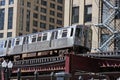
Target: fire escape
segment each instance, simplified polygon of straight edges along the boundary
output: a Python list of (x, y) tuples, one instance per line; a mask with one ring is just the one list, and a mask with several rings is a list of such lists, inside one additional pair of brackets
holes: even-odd
[(117, 14), (120, 14), (120, 1), (118, 0), (103, 0), (102, 3), (102, 8), (101, 12), (102, 14), (102, 18), (101, 23), (97, 24), (96, 27), (99, 27), (101, 30), (102, 35), (103, 33), (107, 33), (106, 39), (100, 43), (100, 45), (98, 49), (97, 50), (101, 52), (113, 50), (113, 51), (118, 49), (116, 46), (115, 42), (120, 36), (119, 32), (120, 30), (119, 26), (120, 28), (120, 21), (119, 21), (120, 19), (115, 19), (118, 17), (116, 16), (120, 16)]

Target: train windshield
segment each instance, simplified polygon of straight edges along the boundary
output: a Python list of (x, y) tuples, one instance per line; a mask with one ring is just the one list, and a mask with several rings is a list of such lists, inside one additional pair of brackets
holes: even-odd
[(81, 37), (83, 32), (82, 29), (83, 28), (76, 28), (76, 32), (75, 36), (77, 37)]

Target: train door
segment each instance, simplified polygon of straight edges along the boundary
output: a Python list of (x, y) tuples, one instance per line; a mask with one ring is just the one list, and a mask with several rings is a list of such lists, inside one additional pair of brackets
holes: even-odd
[(6, 50), (6, 55), (11, 54), (12, 50), (13, 50), (14, 44), (15, 39), (9, 39), (5, 41), (4, 47)]
[(58, 37), (58, 31), (52, 31), (51, 33), (50, 42), (49, 46), (52, 47), (54, 47), (56, 42), (56, 40)]

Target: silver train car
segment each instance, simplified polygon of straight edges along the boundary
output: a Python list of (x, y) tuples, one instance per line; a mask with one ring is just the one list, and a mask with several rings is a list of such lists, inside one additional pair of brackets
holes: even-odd
[(68, 48), (72, 48), (79, 47), (80, 50), (84, 49), (88, 51), (89, 49), (90, 51), (91, 45), (91, 36), (92, 32), (90, 27), (81, 25), (75, 25), (73, 26), (65, 27), (52, 30), (49, 30), (37, 33), (21, 36), (13, 38), (9, 38), (5, 40), (0, 41), (0, 56), (6, 56), (19, 54), (35, 52), (54, 50), (58, 50)]

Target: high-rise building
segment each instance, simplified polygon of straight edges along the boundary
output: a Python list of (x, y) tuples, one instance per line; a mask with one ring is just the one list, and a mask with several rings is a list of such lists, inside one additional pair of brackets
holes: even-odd
[[(111, 37), (111, 33), (113, 36), (116, 31), (114, 31), (115, 29), (119, 30), (120, 18), (119, 16), (120, 12), (119, 13), (120, 9), (120, 0), (65, 0), (65, 3), (64, 26), (74, 25), (77, 24), (90, 25), (92, 29), (92, 50), (90, 51), (98, 51), (97, 49), (103, 50), (106, 51), (113, 50), (117, 47), (118, 49), (118, 46), (116, 46), (120, 41), (120, 40), (116, 40), (114, 36), (112, 40)], [(106, 27), (102, 24), (101, 28), (100, 26), (95, 26), (105, 22), (106, 21), (110, 22), (108, 23), (110, 24), (106, 23), (104, 23), (108, 25)], [(113, 32), (109, 31), (111, 30), (111, 25), (113, 28)], [(112, 47), (110, 46), (112, 43)], [(119, 7), (117, 8), (114, 7)], [(108, 48), (109, 46), (109, 50)], [(117, 43), (114, 43), (115, 42)]]
[(58, 28), (64, 25), (64, 0), (0, 0), (0, 36), (1, 40), (3, 38), (19, 36), (25, 34), (33, 33), (42, 31), (48, 29), (46, 30), (51, 29)]

